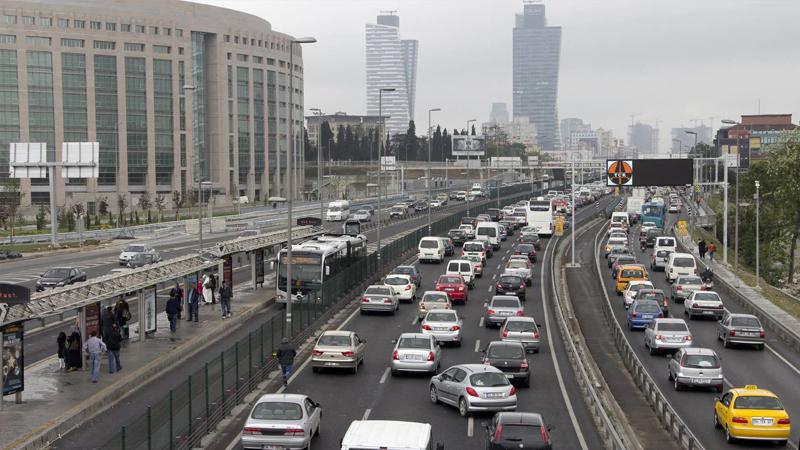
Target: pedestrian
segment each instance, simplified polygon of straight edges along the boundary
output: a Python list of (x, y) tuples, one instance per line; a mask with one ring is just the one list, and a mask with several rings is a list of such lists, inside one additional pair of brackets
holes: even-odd
[(296, 351), (290, 344), (288, 338), (283, 338), (279, 347), (275, 355), (280, 366), (284, 386), (288, 385), (288, 380), (292, 374), (294, 359), (296, 355)]
[(108, 353), (109, 369), (109, 373), (112, 374), (123, 369), (120, 360), (121, 341), (122, 341), (118, 325), (114, 324), (110, 334), (105, 340)]
[(115, 316), (112, 309), (112, 306), (107, 306), (103, 311), (101, 318), (101, 336), (104, 341), (108, 336), (110, 336), (113, 324), (116, 322)]
[(198, 280), (196, 289), (200, 297), (198, 299), (203, 301), (205, 304), (205, 296), (203, 286), (205, 279), (204, 277), (199, 277)]
[(181, 307), (177, 296), (171, 295), (168, 301), (167, 300), (165, 311), (167, 315), (170, 325), (170, 330), (171, 334), (170, 338), (173, 342), (175, 340), (175, 336), (177, 329), (177, 316)]
[[(175, 287), (172, 289), (176, 291), (176, 294), (181, 305), (183, 305), (184, 294), (183, 289), (182, 289), (177, 281), (175, 281)], [(182, 307), (180, 311), (179, 311), (177, 319), (180, 320), (182, 319)]]
[(698, 242), (698, 249), (699, 255), (701, 259), (704, 259), (707, 250), (706, 246), (706, 242), (702, 239)]
[(187, 297), (188, 315), (187, 320), (190, 321), (198, 322), (199, 316), (199, 301), (200, 295), (197, 290), (197, 289), (193, 287), (189, 291)]
[(132, 317), (129, 304), (128, 304), (121, 295), (117, 301), (115, 307), (115, 314), (116, 322), (119, 328), (120, 333), (123, 340), (127, 340), (129, 337), (129, 328), (128, 323)]
[(67, 338), (66, 333), (62, 331), (57, 337), (57, 352), (59, 360), (59, 369), (65, 369), (65, 365)]
[(212, 304), (216, 304), (216, 299), (215, 292), (217, 289), (217, 280), (216, 276), (212, 273), (210, 273), (209, 276), (209, 281), (210, 285), (209, 286), (211, 293), (211, 302)]
[(214, 301), (212, 283), (210, 274), (204, 274), (202, 285), (203, 287), (202, 291), (204, 298), (204, 304), (210, 304)]
[(107, 350), (106, 346), (97, 336), (97, 332), (92, 330), (91, 336), (84, 344), (83, 349), (89, 354), (90, 368), (90, 374), (92, 383), (97, 383), (101, 364), (101, 353)]
[(709, 258), (712, 262), (714, 259), (714, 254), (716, 249), (716, 245), (713, 243), (709, 243), (707, 246), (707, 252), (709, 256)]
[(231, 308), (230, 304), (232, 297), (232, 291), (225, 280), (223, 280), (220, 290), (220, 295), (222, 314), (222, 318), (231, 317)]
[(67, 350), (65, 364), (67, 372), (71, 372), (82, 368), (81, 339), (82, 341), (81, 335), (77, 327), (73, 327), (73, 328), (67, 339), (67, 344), (66, 348)]

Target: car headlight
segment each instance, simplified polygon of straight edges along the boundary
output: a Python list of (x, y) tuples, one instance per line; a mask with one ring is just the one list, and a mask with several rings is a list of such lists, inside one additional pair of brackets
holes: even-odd
[(55, 286), (60, 287), (65, 285), (65, 281), (61, 281), (55, 284), (57, 285)]

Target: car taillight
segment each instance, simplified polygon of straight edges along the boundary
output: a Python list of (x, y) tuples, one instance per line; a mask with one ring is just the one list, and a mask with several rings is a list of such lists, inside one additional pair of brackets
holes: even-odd
[(497, 283), (496, 286), (497, 289), (502, 289), (503, 287), (501, 283)]
[(519, 310), (516, 312), (516, 316), (523, 316), (524, 314), (525, 313), (521, 310)]
[(495, 430), (494, 436), (494, 440), (496, 441), (500, 441), (502, 437), (502, 428), (503, 430), (502, 424), (498, 424)]
[(536, 339), (539, 339), (540, 337), (540, 333), (537, 331), (533, 333), (533, 337)]
[(542, 441), (546, 443), (549, 443), (549, 435), (546, 426), (543, 425), (539, 427)]
[(366, 303), (370, 301), (368, 297), (362, 297), (362, 302)]
[(677, 285), (676, 288), (677, 291), (682, 291), (683, 289), (682, 285)]
[(691, 335), (688, 335), (684, 336), (684, 341), (692, 341), (692, 337)]
[(662, 340), (663, 338), (663, 336), (661, 335), (656, 335), (655, 338), (657, 340)]
[(458, 287), (458, 291), (464, 291), (464, 287), (465, 286), (461, 285)]
[(435, 286), (435, 290), (442, 290), (442, 286), (441, 285), (437, 283)]
[(525, 289), (525, 287), (524, 283), (520, 285), (520, 289)]
[(524, 359), (521, 363), (520, 368), (524, 370), (529, 368), (529, 365), (527, 361), (525, 360)]
[(245, 427), (243, 431), (243, 434), (251, 435), (254, 434), (261, 434), (262, 432), (263, 431), (259, 428), (251, 427)]
[(790, 423), (790, 418), (782, 418), (777, 421), (777, 424), (782, 425), (789, 425)]
[(392, 302), (392, 300), (390, 299), (386, 299), (382, 302), (385, 304), (391, 304)]
[(490, 315), (494, 315), (495, 313), (495, 311), (491, 309), (490, 309), (486, 312)]
[(423, 326), (422, 324), (422, 329), (425, 330), (431, 331), (431, 327), (429, 325), (425, 324)]
[(734, 337), (736, 336), (736, 331), (732, 329), (728, 332), (729, 336)]
[(405, 288), (406, 291), (411, 290), (412, 286), (411, 285), (407, 285)]
[(397, 350), (393, 351), (392, 359), (395, 360), (399, 360), (399, 356), (397, 351), (395, 351)]
[(502, 333), (502, 337), (504, 338), (508, 337), (509, 332), (507, 330), (503, 330)]
[(343, 356), (347, 357), (351, 357), (354, 356), (354, 352), (350, 351), (345, 351), (341, 352)]
[(467, 394), (474, 397), (479, 397), (479, 395), (472, 387), (467, 387), (466, 390)]
[(324, 352), (317, 350), (313, 350), (312, 353), (313, 356), (319, 356), (323, 355)]
[(429, 352), (427, 360), (430, 361), (434, 361), (435, 357), (434, 352), (430, 351), (432, 352)]
[(303, 429), (299, 428), (287, 428), (286, 430), (285, 428), (283, 435), (286, 436), (293, 436), (297, 437), (298, 436), (302, 436), (305, 434)]
[(455, 326), (451, 326), (450, 331), (457, 331), (461, 329), (461, 327), (457, 325), (453, 325)]
[(762, 330), (760, 330), (759, 334), (761, 338), (764, 338), (765, 336), (765, 332), (762, 328)]
[(509, 393), (509, 396), (512, 396), (516, 394), (516, 389), (512, 384), (511, 389)]
[(738, 417), (734, 416), (732, 419), (732, 422), (735, 423), (739, 423), (746, 424), (748, 423), (747, 418), (743, 417)]

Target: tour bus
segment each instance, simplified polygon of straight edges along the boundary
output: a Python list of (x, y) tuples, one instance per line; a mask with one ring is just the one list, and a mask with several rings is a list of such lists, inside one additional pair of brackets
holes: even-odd
[(350, 202), (346, 200), (339, 200), (337, 201), (331, 201), (328, 206), (326, 214), (326, 220), (331, 221), (343, 221), (348, 219), (350, 214)]
[(653, 222), (657, 228), (663, 228), (664, 224), (664, 212), (665, 208), (663, 203), (653, 202), (649, 202), (642, 205), (641, 219), (640, 220), (642, 223), (647, 222)]
[(444, 444), (440, 443), (434, 444), (432, 438), (432, 428), (430, 424), (413, 422), (374, 420), (355, 420), (350, 425), (341, 441), (341, 450), (381, 450), (385, 449), (400, 450), (445, 450)]
[(552, 236), (554, 225), (553, 215), (555, 211), (553, 199), (547, 199), (543, 197), (539, 197), (530, 200), (527, 215), (527, 225), (533, 227), (538, 228), (537, 234), (541, 236)]
[[(365, 256), (367, 252), (367, 238), (361, 234), (352, 235), (331, 233), (318, 236), (314, 238), (292, 246), (292, 286), (291, 293), (294, 302), (300, 301), (302, 297), (317, 298), (321, 295), (322, 286), (324, 282), (347, 268)], [(283, 249), (278, 253), (276, 275), (277, 303), (285, 303), (287, 291), (286, 284), (287, 266), (288, 260), (287, 249)]]

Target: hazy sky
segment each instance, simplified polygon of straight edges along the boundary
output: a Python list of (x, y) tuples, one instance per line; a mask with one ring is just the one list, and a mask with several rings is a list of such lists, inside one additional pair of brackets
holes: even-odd
[[(795, 124), (800, 120), (800, 32), (800, 0), (553, 0), (546, 1), (548, 24), (562, 26), (562, 40), (558, 108), (559, 118), (580, 117), (595, 127), (612, 128), (616, 135), (626, 139), (632, 113), (638, 121), (660, 125), (660, 149), (667, 150), (670, 145), (669, 128), (693, 125), (692, 119), (713, 120), (716, 128), (723, 117), (737, 120), (740, 114), (757, 114), (759, 98), (762, 113), (793, 113)], [(207, 3), (252, 13), (270, 21), (274, 29), (297, 36), (315, 36), (319, 43), (305, 46), (306, 108), (318, 107), (327, 113), (342, 111), (355, 114), (365, 113), (365, 23), (374, 22), (381, 10), (398, 10), (402, 38), (420, 40), (415, 119), (420, 133), (426, 128), (427, 108), (443, 108), (434, 119), (446, 128), (463, 127), (468, 119), (487, 120), (492, 101), (505, 101), (511, 111), (513, 15), (522, 11), (522, 0), (198, 0)]]

